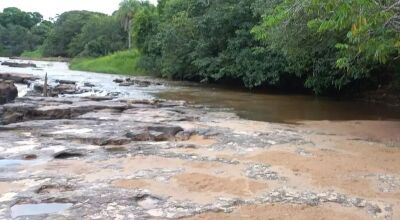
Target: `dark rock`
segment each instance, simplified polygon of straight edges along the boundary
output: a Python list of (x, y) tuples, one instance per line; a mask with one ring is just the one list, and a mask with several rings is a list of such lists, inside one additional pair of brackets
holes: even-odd
[(54, 158), (57, 159), (65, 159), (78, 157), (82, 157), (83, 155), (83, 154), (79, 152), (67, 151), (62, 151), (64, 152), (60, 152), (54, 155)]
[(121, 83), (125, 81), (122, 79), (114, 79), (113, 82), (117, 83)]
[(33, 154), (27, 154), (29, 155), (24, 155), (23, 159), (24, 157), (24, 160), (33, 160), (37, 159), (37, 155)]
[(123, 86), (126, 87), (134, 85), (134, 83), (128, 82), (123, 82), (119, 84), (119, 86)]
[(147, 87), (153, 84), (157, 84), (155, 83), (150, 82), (152, 81), (142, 80), (137, 80), (128, 78), (125, 82), (120, 83), (119, 86), (134, 86), (143, 87)]
[(66, 80), (56, 80), (57, 83), (62, 84), (76, 85), (76, 81)]
[(0, 81), (0, 104), (4, 104), (12, 101), (16, 98), (18, 97), (18, 91), (16, 87), (12, 81)]
[(33, 90), (37, 92), (42, 93), (44, 88), (44, 85), (42, 84), (35, 83), (33, 86)]
[(106, 101), (114, 99), (112, 98), (114, 97), (106, 96), (87, 96), (89, 97), (84, 97), (84, 99), (86, 99), (94, 101)]
[(40, 78), (38, 77), (36, 77), (30, 74), (11, 73), (0, 73), (0, 79), (7, 80), (11, 80), (17, 83), (29, 84), (30, 81), (34, 81)]
[(85, 82), (84, 85), (86, 87), (95, 87), (95, 85), (91, 83), (87, 82)]
[(1, 64), (2, 65), (12, 67), (25, 68), (29, 67), (33, 67), (36, 68), (37, 66), (36, 64), (32, 63), (22, 63), (12, 62), (6, 61)]

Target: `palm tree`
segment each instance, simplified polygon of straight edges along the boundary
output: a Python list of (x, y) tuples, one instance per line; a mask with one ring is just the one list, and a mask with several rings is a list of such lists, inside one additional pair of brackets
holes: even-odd
[(123, 27), (126, 32), (128, 32), (128, 48), (132, 48), (132, 39), (131, 32), (132, 24), (134, 17), (136, 13), (139, 9), (142, 3), (142, 1), (138, 0), (124, 0), (120, 3), (120, 7), (117, 13), (118, 16), (121, 21)]

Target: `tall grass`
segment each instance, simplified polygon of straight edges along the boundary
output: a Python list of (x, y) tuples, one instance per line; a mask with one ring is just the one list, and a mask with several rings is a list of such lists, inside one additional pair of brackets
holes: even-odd
[(102, 57), (96, 58), (77, 58), (73, 59), (70, 63), (70, 69), (75, 70), (87, 71), (92, 72), (107, 73), (129, 75), (141, 75), (142, 73), (136, 66), (138, 60), (140, 56), (139, 52), (136, 50), (130, 50), (124, 51), (117, 52), (113, 54)]
[(25, 58), (33, 58), (37, 59), (39, 58), (43, 58), (43, 52), (42, 48), (39, 48), (33, 51), (24, 51), (20, 56), (20, 57)]

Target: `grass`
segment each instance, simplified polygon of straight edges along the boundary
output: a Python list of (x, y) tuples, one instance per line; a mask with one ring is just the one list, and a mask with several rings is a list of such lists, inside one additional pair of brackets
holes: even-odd
[(141, 75), (142, 73), (136, 66), (138, 60), (140, 56), (139, 52), (136, 50), (130, 50), (124, 51), (117, 52), (113, 54), (102, 57), (96, 58), (77, 58), (73, 59), (70, 63), (70, 69), (75, 70), (87, 71), (92, 72), (107, 73), (129, 75)]
[(42, 50), (43, 49), (39, 48), (33, 51), (24, 51), (20, 56), (23, 58), (33, 58), (37, 59), (39, 58), (43, 58), (42, 51)]

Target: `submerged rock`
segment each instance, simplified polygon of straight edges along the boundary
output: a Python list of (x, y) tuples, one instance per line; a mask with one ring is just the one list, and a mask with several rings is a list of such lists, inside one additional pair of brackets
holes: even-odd
[(18, 91), (16, 87), (12, 81), (0, 81), (0, 104), (4, 104), (13, 101), (17, 96), (18, 98)]
[(161, 83), (149, 80), (137, 79), (127, 78), (124, 80), (120, 79), (116, 79), (112, 82), (119, 83), (119, 86), (123, 86), (126, 87), (131, 86), (144, 87), (148, 87), (152, 85), (162, 85)]

